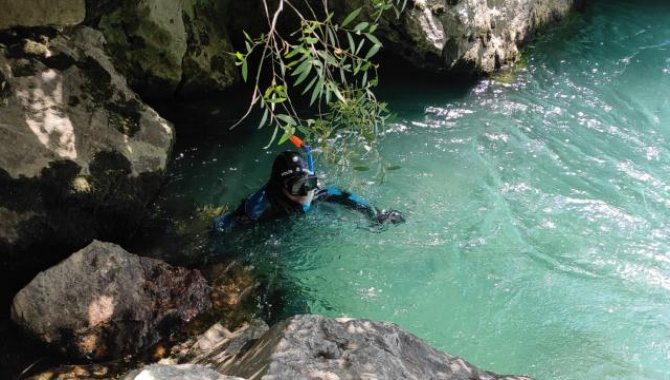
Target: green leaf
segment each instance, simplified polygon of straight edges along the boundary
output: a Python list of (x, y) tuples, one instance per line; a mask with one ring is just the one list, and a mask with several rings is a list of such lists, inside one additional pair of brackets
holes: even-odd
[(269, 112), (270, 111), (266, 108), (264, 112), (260, 122), (257, 129), (261, 129), (265, 124), (267, 120)]
[(245, 59), (242, 64), (242, 68), (241, 69), (244, 82), (247, 82), (248, 71), (248, 67), (247, 62)]
[(244, 60), (244, 55), (240, 52), (239, 51), (235, 53), (236, 58), (240, 60), (240, 61)]
[(351, 33), (347, 32), (347, 36), (350, 47), (349, 46), (350, 51), (353, 55), (354, 51), (355, 53), (356, 45), (352, 36)]
[(320, 77), (318, 82), (316, 86), (314, 87), (310, 101), (310, 107), (314, 102), (321, 93), (322, 93), (323, 87), (324, 82), (322, 77)]
[(354, 31), (359, 33), (366, 29), (370, 24), (367, 22), (360, 22), (354, 29)]
[(366, 60), (369, 59), (377, 53), (381, 47), (381, 45), (376, 44), (372, 46), (368, 52), (365, 57)]
[(304, 72), (305, 71), (309, 71), (309, 69), (311, 69), (312, 64), (312, 60), (307, 59), (309, 60), (304, 60), (298, 67), (294, 69), (291, 75), (294, 76), (298, 75)]
[(340, 25), (341, 27), (345, 27), (355, 19), (360, 13), (362, 9), (362, 8), (359, 7), (351, 12), (347, 16), (342, 22)]
[(366, 33), (365, 36), (374, 44), (378, 45), (382, 45), (382, 44), (379, 39), (372, 34), (370, 33)]
[(333, 85), (332, 90), (333, 88), (333, 93), (335, 94), (338, 99), (344, 103), (347, 103), (347, 101), (340, 91), (336, 85)]
[(288, 126), (296, 124), (296, 122), (294, 118), (289, 115), (283, 114), (279, 114), (275, 116), (282, 121)]
[(360, 52), (365, 42), (364, 38), (363, 40), (362, 38), (355, 52), (352, 54), (357, 55), (360, 53)]
[(369, 167), (365, 166), (357, 166), (353, 167), (354, 170), (359, 171), (368, 171), (370, 170)]
[(243, 30), (243, 33), (245, 37), (249, 42), (253, 43), (253, 40), (246, 31)]
[(311, 66), (309, 66), (308, 69), (303, 72), (297, 79), (295, 83), (295, 86), (297, 86), (301, 84), (308, 76), (310, 72)]
[(272, 143), (276, 138), (276, 137), (279, 127), (275, 125), (275, 127), (271, 138), (268, 143), (263, 149), (268, 149)]
[(290, 131), (286, 129), (285, 129), (284, 133), (278, 142), (278, 145), (281, 145), (287, 141), (293, 134), (294, 133), (289, 133)]
[(302, 95), (305, 95), (311, 88), (316, 82), (318, 80), (318, 76), (314, 76), (314, 77), (310, 82), (305, 88), (302, 92)]

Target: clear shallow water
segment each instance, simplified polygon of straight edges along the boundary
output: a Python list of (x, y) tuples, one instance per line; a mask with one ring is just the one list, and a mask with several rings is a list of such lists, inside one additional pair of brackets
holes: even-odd
[[(394, 321), (432, 344), (484, 368), (502, 373), (528, 374), (540, 379), (670, 379), (670, 131), (670, 4), (664, 1), (601, 1), (564, 27), (536, 41), (526, 54), (526, 67), (516, 73), (513, 82), (483, 81), (468, 89), (403, 82), (389, 84), (382, 94), (399, 117), (381, 141), (381, 154), (388, 163), (401, 166), (380, 185), (372, 171), (343, 175), (319, 160), (316, 165), (326, 181), (356, 191), (378, 206), (403, 209), (409, 222), (380, 232), (372, 231), (357, 213), (328, 206), (276, 226), (261, 226), (229, 236), (229, 249), (237, 256), (250, 260), (273, 285), (285, 289), (282, 315), (306, 312)], [(197, 148), (182, 147), (173, 166), (172, 195), (205, 204), (236, 204), (265, 182), (274, 154), (286, 147), (261, 149), (269, 136), (262, 133), (236, 139), (243, 143), (234, 149), (211, 139), (197, 141)]]

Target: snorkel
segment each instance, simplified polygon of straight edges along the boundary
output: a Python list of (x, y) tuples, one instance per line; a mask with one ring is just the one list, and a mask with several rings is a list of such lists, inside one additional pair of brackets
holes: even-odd
[[(307, 167), (311, 175), (315, 175), (314, 164), (310, 146), (306, 144), (297, 136), (294, 135), (290, 137), (290, 141), (298, 148), (302, 150), (305, 153), (307, 161)], [(306, 212), (310, 210), (312, 201), (314, 196), (315, 190), (310, 190), (307, 194), (307, 198), (306, 202), (302, 205), (303, 211)]]

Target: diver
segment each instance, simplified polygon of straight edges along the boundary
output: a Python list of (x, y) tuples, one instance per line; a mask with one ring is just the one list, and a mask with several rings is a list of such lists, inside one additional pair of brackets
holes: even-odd
[(386, 223), (398, 224), (405, 221), (403, 215), (397, 210), (381, 210), (371, 205), (359, 196), (335, 187), (320, 188), (314, 171), (310, 148), (297, 138), (293, 136), (292, 141), (304, 150), (307, 155), (307, 161), (298, 153), (294, 151), (284, 151), (277, 156), (273, 164), (270, 179), (263, 187), (243, 201), (237, 209), (229, 213), (224, 213), (214, 219), (214, 229), (218, 232), (227, 232), (236, 226), (272, 220), (294, 214), (306, 213), (310, 210), (313, 203), (325, 201), (341, 204), (361, 212), (368, 217), (373, 224), (381, 226)]

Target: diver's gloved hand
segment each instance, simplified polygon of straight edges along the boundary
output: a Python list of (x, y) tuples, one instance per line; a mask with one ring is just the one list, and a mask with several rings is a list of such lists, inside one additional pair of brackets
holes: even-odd
[(384, 224), (389, 222), (395, 224), (404, 223), (405, 219), (401, 212), (397, 210), (380, 210), (377, 214), (377, 219), (380, 224)]

